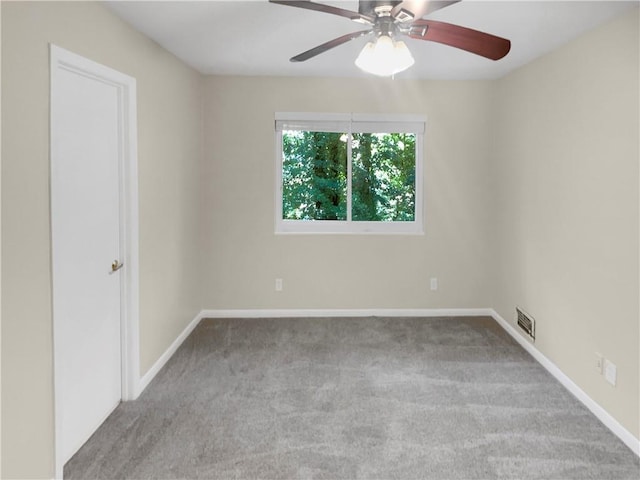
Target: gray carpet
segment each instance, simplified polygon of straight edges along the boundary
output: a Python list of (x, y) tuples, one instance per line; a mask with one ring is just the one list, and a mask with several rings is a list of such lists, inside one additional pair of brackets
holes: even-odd
[(67, 479), (308, 479), (640, 479), (639, 459), (520, 347), (491, 318), (467, 318), (376, 318), (203, 320), (137, 401), (122, 403), (78, 453), (64, 466)]

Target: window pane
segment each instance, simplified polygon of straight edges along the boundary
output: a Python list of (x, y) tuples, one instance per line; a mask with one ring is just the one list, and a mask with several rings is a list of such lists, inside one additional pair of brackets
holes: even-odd
[(282, 134), (283, 163), (282, 167), (283, 187), (283, 220), (346, 220), (347, 164), (347, 135), (338, 133), (284, 130)]
[(357, 221), (415, 221), (415, 172), (416, 168), (415, 151), (415, 134), (393, 133), (354, 133), (353, 137), (352, 154), (352, 220)]

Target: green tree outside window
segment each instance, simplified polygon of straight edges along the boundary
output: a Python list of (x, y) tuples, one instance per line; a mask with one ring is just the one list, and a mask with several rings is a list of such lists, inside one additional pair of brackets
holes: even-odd
[[(373, 222), (398, 222), (415, 221), (416, 176), (416, 135), (412, 133), (355, 133), (351, 135), (346, 133), (284, 130), (282, 134), (282, 150), (283, 154), (282, 173), (283, 188), (282, 195), (283, 220), (347, 220), (349, 181), (351, 182), (351, 220)], [(351, 179), (347, 176), (351, 160)], [(351, 159), (349, 159), (349, 142), (351, 142)]]

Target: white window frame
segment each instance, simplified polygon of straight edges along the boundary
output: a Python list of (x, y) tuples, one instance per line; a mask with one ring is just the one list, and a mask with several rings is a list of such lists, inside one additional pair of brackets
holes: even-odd
[[(275, 118), (276, 165), (275, 198), (275, 234), (385, 234), (424, 235), (424, 195), (423, 164), (424, 136), (426, 117), (421, 115), (389, 114), (325, 113), (285, 112), (276, 112)], [(351, 144), (348, 145), (347, 174), (347, 220), (287, 220), (282, 218), (282, 196), (283, 190), (282, 167), (283, 158), (282, 145), (282, 130), (295, 129), (310, 131), (341, 132), (356, 133), (375, 133), (379, 132), (398, 133), (416, 133), (415, 196), (415, 213), (413, 221), (375, 222), (351, 221), (351, 204), (352, 200), (351, 183), (352, 166), (351, 157)]]

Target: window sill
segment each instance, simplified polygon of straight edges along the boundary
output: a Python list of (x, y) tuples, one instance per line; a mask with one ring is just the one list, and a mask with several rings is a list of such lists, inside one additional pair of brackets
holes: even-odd
[(290, 221), (284, 220), (276, 223), (275, 234), (279, 235), (319, 234), (334, 235), (424, 235), (424, 228), (417, 222), (360, 222), (338, 221)]

